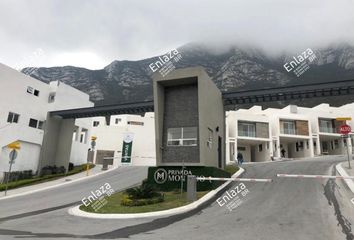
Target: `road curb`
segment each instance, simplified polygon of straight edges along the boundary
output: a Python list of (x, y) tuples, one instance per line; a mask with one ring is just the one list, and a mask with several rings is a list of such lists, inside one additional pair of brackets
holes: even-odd
[[(336, 165), (336, 169), (339, 174), (344, 177), (348, 177), (349, 176), (345, 170), (343, 169), (342, 164), (343, 163), (340, 163)], [(354, 182), (350, 179), (344, 179), (344, 181), (352, 192), (353, 194), (354, 192)]]
[[(114, 167), (112, 167), (112, 168), (102, 172), (100, 172), (96, 174), (87, 176), (62, 183), (57, 184), (55, 185), (42, 188), (34, 190), (16, 194), (7, 196), (4, 196), (0, 197), (0, 201), (3, 200), (21, 196), (27, 195), (38, 192), (66, 185), (81, 181), (89, 179), (106, 173), (114, 170), (118, 168), (118, 166)], [(65, 178), (64, 176), (63, 179)], [(80, 174), (79, 172), (78, 174)], [(70, 177), (69, 175), (68, 177)]]
[[(197, 208), (214, 197), (215, 195), (231, 183), (233, 181), (227, 181), (216, 189), (211, 191), (207, 194), (198, 200), (188, 205), (172, 209), (154, 212), (146, 213), (121, 214), (108, 214), (90, 213), (83, 211), (78, 208), (82, 205), (79, 205), (69, 209), (68, 212), (71, 215), (80, 217), (100, 219), (133, 219), (138, 218), (159, 217), (163, 217), (180, 214), (188, 212)], [(237, 177), (241, 175), (245, 169), (241, 168), (231, 177)]]

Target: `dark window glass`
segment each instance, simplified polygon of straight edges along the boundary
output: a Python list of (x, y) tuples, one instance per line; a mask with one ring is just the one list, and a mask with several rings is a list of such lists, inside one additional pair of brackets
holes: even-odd
[(9, 112), (7, 122), (11, 123), (13, 118), (13, 113)]
[(44, 122), (43, 121), (39, 121), (38, 124), (38, 129), (43, 129)]
[(18, 123), (19, 119), (19, 114), (14, 113), (10, 112), (9, 112), (7, 120), (7, 122), (12, 123)]
[(29, 122), (29, 127), (37, 128), (38, 121), (34, 119), (31, 118)]
[(34, 94), (35, 96), (39, 96), (39, 90), (34, 90)]

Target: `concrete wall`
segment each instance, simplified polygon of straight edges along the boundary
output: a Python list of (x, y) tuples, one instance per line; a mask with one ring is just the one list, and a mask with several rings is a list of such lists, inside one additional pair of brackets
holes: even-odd
[[(310, 157), (312, 153), (311, 154), (311, 149), (312, 149), (310, 145), (311, 144), (310, 140), (299, 140), (298, 142), (300, 142), (302, 141), (304, 145), (304, 147), (302, 150), (296, 151), (296, 142), (290, 143), (288, 143), (288, 153), (287, 157), (294, 158), (299, 158)], [(307, 144), (305, 143), (308, 141), (309, 143), (309, 148), (307, 148)]]
[[(269, 161), (271, 160), (270, 155), (271, 157), (271, 144), (269, 143), (263, 142), (256, 145), (254, 146), (255, 150), (254, 153), (255, 151), (254, 159), (252, 159), (253, 161), (258, 162), (262, 162)], [(262, 144), (262, 151), (259, 151), (259, 145)], [(268, 145), (268, 149), (267, 147)]]
[[(197, 83), (198, 89), (198, 99), (194, 100), (198, 106), (198, 111), (199, 115), (198, 120), (199, 142), (198, 146), (199, 150), (199, 156), (198, 161), (189, 158), (185, 165), (218, 166), (218, 138), (221, 137), (221, 142), (220, 146), (221, 158), (220, 167), (223, 167), (225, 156), (225, 126), (224, 117), (225, 115), (220, 91), (217, 88), (202, 68), (197, 67), (195, 68), (177, 69), (164, 78), (157, 73), (153, 75), (154, 83), (154, 106), (156, 121), (155, 119), (157, 165), (182, 165), (181, 161), (176, 162), (176, 157), (173, 161), (165, 162), (169, 160), (163, 156), (162, 152), (166, 151), (165, 140), (163, 137), (164, 130), (169, 126), (165, 126), (165, 117), (169, 115), (165, 113), (168, 109), (165, 104), (167, 96), (165, 88), (173, 86), (183, 86)], [(212, 141), (213, 143), (211, 148), (206, 144), (209, 137), (209, 132), (208, 128), (213, 131)], [(176, 104), (182, 108), (176, 111), (186, 112), (190, 106)], [(185, 156), (190, 158), (193, 154), (182, 150), (180, 154), (186, 154)], [(185, 123), (182, 123), (178, 126), (182, 126)], [(189, 119), (185, 115), (184, 119)]]
[[(44, 131), (47, 127), (53, 132), (57, 131), (58, 126), (53, 125), (51, 121), (47, 122), (47, 115), (48, 111), (93, 106), (93, 103), (89, 101), (89, 96), (82, 92), (62, 83), (55, 81), (47, 84), (19, 72), (0, 63), (0, 88), (4, 90), (0, 96), (0, 172), (8, 171), (8, 157), (5, 157), (7, 153), (2, 153), (4, 146), (14, 141), (20, 140), (25, 145), (21, 149), (21, 155), (26, 156), (26, 159), (19, 158), (16, 164), (20, 171), (33, 169), (35, 171), (43, 166), (51, 163), (55, 164), (56, 158), (49, 158), (45, 159), (38, 155), (38, 150), (42, 145), (44, 136), (51, 134)], [(57, 153), (56, 144), (50, 144), (55, 135), (46, 138), (53, 149), (47, 149), (45, 152), (51, 156)], [(7, 118), (10, 112), (20, 114), (18, 123), (8, 123)], [(29, 126), (30, 118), (44, 123), (43, 129), (35, 128)], [(76, 156), (83, 153), (84, 148), (87, 152), (87, 146), (81, 146), (73, 147), (73, 152), (77, 151)], [(79, 125), (91, 126), (90, 119), (75, 123)], [(49, 101), (49, 96), (54, 93), (55, 97), (53, 102)], [(40, 94), (33, 94), (36, 90)], [(70, 133), (70, 139), (72, 138), (72, 133)], [(59, 161), (57, 165), (62, 163)], [(43, 162), (38, 161), (43, 160)]]
[[(15, 171), (32, 170), (34, 174), (37, 170), (38, 166), (38, 159), (40, 154), (40, 150), (41, 146), (39, 145), (21, 141), (20, 140), (21, 148), (18, 152), (18, 156), (15, 160), (15, 162), (12, 166), (12, 171)], [(0, 164), (0, 168), (5, 170), (3, 172), (7, 172), (9, 168), (9, 154), (11, 150), (9, 149), (6, 146), (2, 148), (0, 159), (1, 159)]]
[[(236, 155), (237, 157), (237, 152), (243, 153), (242, 154), (245, 162), (251, 162), (251, 146), (246, 144), (238, 144), (237, 147)], [(242, 149), (242, 150), (240, 149), (241, 147)], [(244, 151), (243, 149), (244, 147)]]
[(198, 85), (196, 84), (191, 84), (175, 86), (167, 86), (164, 91), (165, 101), (164, 112), (163, 119), (164, 117), (163, 134), (163, 141), (162, 145), (164, 150), (162, 156), (162, 162), (167, 163), (173, 163), (177, 162), (182, 163), (199, 163), (199, 142), (197, 146), (167, 146), (167, 134), (168, 128), (191, 127), (198, 127)]
[[(225, 113), (221, 93), (220, 91), (208, 76), (205, 71), (200, 70), (200, 74), (198, 78), (199, 114), (199, 132), (200, 140), (199, 138), (200, 148), (200, 158), (206, 166), (213, 166), (223, 168), (226, 164), (225, 160), (226, 138), (225, 117)], [(212, 147), (208, 147), (207, 143), (209, 136), (209, 128), (213, 131), (212, 143)], [(220, 147), (221, 155), (220, 163), (218, 163), (218, 147)], [(218, 146), (218, 140), (219, 136), (221, 139), (221, 146)]]
[[(95, 150), (103, 150), (114, 151), (114, 165), (121, 165), (121, 155), (123, 140), (123, 134), (128, 132), (134, 134), (132, 149), (132, 165), (156, 166), (155, 139), (155, 130), (154, 113), (146, 113), (144, 117), (133, 115), (117, 115), (111, 117), (111, 125), (109, 126), (105, 125), (105, 119), (102, 117), (95, 118), (94, 121), (99, 121), (100, 123), (98, 127), (92, 128), (92, 135), (97, 137), (96, 143), (97, 143)], [(126, 124), (129, 121), (134, 121), (143, 122), (144, 126)], [(123, 119), (118, 125), (112, 120), (118, 118)]]

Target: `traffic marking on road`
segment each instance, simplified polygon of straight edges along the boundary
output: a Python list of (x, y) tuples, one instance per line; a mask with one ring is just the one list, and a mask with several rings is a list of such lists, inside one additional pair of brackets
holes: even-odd
[(324, 179), (328, 179), (326, 178), (333, 179), (354, 179), (354, 176), (345, 176), (347, 177), (341, 176), (323, 175), (309, 175), (291, 174), (277, 174), (277, 177), (290, 178), (307, 178)]
[(208, 180), (211, 181), (231, 181), (248, 182), (272, 182), (272, 179), (266, 179), (248, 178), (225, 178), (207, 177), (198, 177), (195, 179), (202, 181)]

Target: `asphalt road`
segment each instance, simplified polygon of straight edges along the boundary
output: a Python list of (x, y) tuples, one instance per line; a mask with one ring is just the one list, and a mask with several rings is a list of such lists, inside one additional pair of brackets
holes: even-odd
[[(220, 207), (214, 200), (202, 208), (190, 213), (158, 219), (106, 220), (101, 220), (81, 218), (68, 215), (67, 208), (62, 208), (35, 214), (19, 215), (13, 218), (9, 217), (19, 213), (13, 206), (8, 211), (7, 206), (12, 204), (14, 200), (17, 206), (23, 204), (24, 199), (20, 200), (14, 199), (6, 204), (0, 201), (1, 216), (8, 216), (0, 220), (0, 240), (15, 239), (115, 239), (121, 238), (138, 239), (205, 239), (278, 240), (298, 240), (316, 239), (327, 240), (354, 239), (352, 227), (354, 220), (354, 206), (350, 201), (354, 196), (340, 180), (297, 179), (275, 178), (276, 173), (305, 174), (335, 174), (334, 169), (335, 164), (344, 159), (330, 157), (322, 160), (307, 160), (245, 165), (246, 172), (242, 177), (273, 178), (273, 183), (244, 183), (249, 192), (245, 197), (241, 197), (242, 203), (236, 208), (231, 211), (224, 206)], [(28, 203), (21, 212), (32, 212), (32, 206), (41, 209), (40, 204), (46, 202), (55, 206), (51, 201), (55, 199), (56, 193), (63, 198), (67, 195), (76, 194), (75, 189), (70, 188), (67, 193), (54, 192), (48, 201), (48, 196), (33, 194), (30, 199), (25, 199)], [(121, 177), (131, 177), (132, 172), (124, 175), (123, 171), (119, 177), (114, 178), (114, 174), (103, 175), (100, 183), (113, 181), (120, 186)], [(234, 183), (229, 190), (240, 184)], [(78, 196), (67, 201), (69, 202), (82, 196)]]

